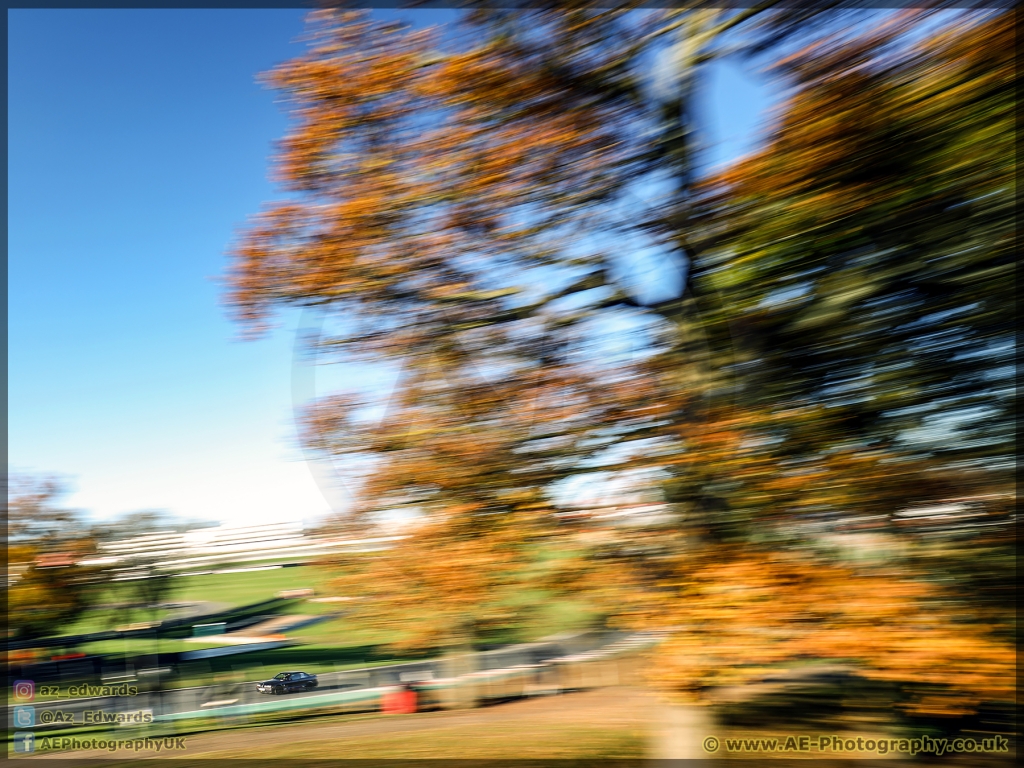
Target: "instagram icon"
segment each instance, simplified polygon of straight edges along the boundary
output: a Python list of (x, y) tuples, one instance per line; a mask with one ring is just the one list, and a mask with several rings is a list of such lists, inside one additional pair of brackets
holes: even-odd
[(13, 687), (13, 693), (15, 701), (24, 702), (30, 702), (34, 700), (35, 686), (34, 681), (28, 680), (19, 680), (14, 682)]

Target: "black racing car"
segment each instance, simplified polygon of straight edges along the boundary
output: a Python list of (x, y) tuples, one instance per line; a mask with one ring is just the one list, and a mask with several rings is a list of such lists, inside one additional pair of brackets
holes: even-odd
[(312, 690), (318, 686), (318, 681), (316, 675), (312, 675), (302, 672), (284, 672), (277, 675), (272, 679), (257, 683), (257, 689), (259, 693), (281, 694), (291, 692)]

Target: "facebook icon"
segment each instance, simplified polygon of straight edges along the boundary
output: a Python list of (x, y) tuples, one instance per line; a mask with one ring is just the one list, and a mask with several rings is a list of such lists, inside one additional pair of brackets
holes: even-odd
[(17, 753), (30, 753), (34, 752), (34, 743), (35, 735), (31, 732), (15, 732), (13, 737), (14, 745), (14, 751)]

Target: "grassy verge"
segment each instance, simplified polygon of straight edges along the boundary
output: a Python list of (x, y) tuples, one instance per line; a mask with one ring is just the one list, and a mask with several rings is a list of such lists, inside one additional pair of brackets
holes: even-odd
[(343, 754), (346, 759), (466, 759), (505, 760), (540, 759), (576, 760), (643, 759), (648, 738), (642, 729), (634, 727), (611, 728), (586, 725), (536, 722), (529, 724), (529, 739), (524, 739), (521, 724), (488, 727), (483, 731), (477, 726), (461, 726), (433, 729), (428, 732), (405, 733), (336, 739), (308, 740), (256, 747), (204, 750), (188, 746), (186, 752), (171, 756), (197, 760), (225, 758), (267, 761), (299, 759), (331, 759)]
[(325, 714), (277, 724), (241, 722), (205, 732), (181, 730), (174, 735), (185, 739), (185, 752), (167, 755), (193, 761), (208, 759), (258, 759), (261, 764), (288, 759), (361, 759), (365, 760), (469, 758), (487, 760), (572, 760), (587, 764), (596, 760), (645, 758), (652, 723), (648, 698), (628, 689), (609, 689), (581, 694), (528, 700), (468, 711), (438, 711), (391, 717), (377, 713)]
[(441, 759), (464, 758), (494, 760), (552, 759), (567, 760), (640, 759), (645, 757), (646, 735), (641, 729), (629, 727), (613, 728), (539, 721), (530, 723), (527, 730), (530, 738), (524, 738), (523, 724), (494, 724), (482, 729), (478, 726), (461, 726), (433, 729), (427, 733), (404, 733), (324, 740), (312, 740), (259, 748), (190, 753), (189, 758), (196, 758), (323, 759), (344, 755), (349, 759)]

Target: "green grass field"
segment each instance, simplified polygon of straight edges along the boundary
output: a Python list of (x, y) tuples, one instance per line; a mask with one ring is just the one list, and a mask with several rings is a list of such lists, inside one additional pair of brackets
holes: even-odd
[(175, 589), (169, 599), (176, 602), (205, 601), (228, 604), (232, 606), (250, 604), (273, 598), (281, 590), (312, 588), (320, 594), (331, 576), (323, 570), (311, 565), (265, 570), (180, 577), (175, 579)]
[[(237, 573), (221, 573), (176, 577), (172, 580), (173, 590), (165, 597), (165, 602), (208, 602), (213, 604), (211, 609), (230, 608), (259, 602), (273, 598), (278, 592), (291, 589), (310, 588), (322, 592), (331, 576), (315, 566), (299, 566)], [(109, 585), (98, 598), (96, 607), (86, 612), (78, 622), (67, 627), (61, 634), (70, 635), (84, 634), (110, 630), (125, 624), (168, 619), (178, 615), (177, 611), (132, 609), (113, 607), (133, 601), (130, 582), (120, 582)], [(330, 612), (335, 607), (330, 604), (305, 603), (291, 610), (304, 613)]]
[[(342, 616), (285, 633), (301, 645), (182, 663), (176, 676), (161, 680), (165, 687), (182, 687), (258, 677), (288, 669), (300, 669), (316, 674), (420, 658), (431, 653), (413, 654), (395, 652), (389, 645), (402, 638), (401, 626), (370, 626), (355, 616)], [(205, 602), (204, 612), (223, 611), (272, 599), (282, 590), (311, 588), (318, 597), (328, 595), (332, 573), (313, 565), (175, 577), (173, 590), (164, 598), (166, 602)], [(537, 589), (525, 588), (514, 597), (515, 607), (525, 620), (521, 624), (481, 639), (485, 647), (531, 641), (556, 633), (584, 629), (594, 619), (594, 613), (584, 602), (552, 598)], [(154, 620), (153, 612), (123, 610), (111, 605), (131, 600), (130, 585), (123, 583), (109, 586), (100, 605), (67, 630), (67, 634), (102, 631), (133, 622)], [(175, 637), (144, 637), (91, 643), (77, 648), (82, 652), (116, 657), (188, 651), (223, 645), (217, 642), (189, 642)], [(307, 615), (347, 612), (356, 606), (342, 602), (327, 603), (298, 600), (282, 609), (287, 613)], [(177, 613), (164, 611), (158, 618), (174, 618)]]
[[(312, 588), (319, 597), (328, 594), (332, 574), (319, 567), (311, 565), (229, 573), (217, 573), (173, 578), (173, 590), (165, 597), (165, 602), (206, 602), (210, 611), (219, 610), (256, 603), (270, 599), (283, 590)], [(534, 589), (524, 589), (516, 598), (517, 607), (534, 607), (530, 626), (501, 638), (501, 642), (522, 642), (551, 633), (581, 629), (592, 619), (593, 613), (583, 602), (560, 599), (548, 600), (544, 594)], [(85, 613), (81, 619), (61, 633), (67, 635), (104, 631), (130, 623), (173, 618), (179, 614), (175, 611), (130, 610), (113, 606), (130, 602), (132, 598), (130, 583), (116, 583), (108, 587), (99, 599), (97, 607)], [(335, 621), (297, 631), (296, 637), (317, 644), (331, 644), (339, 633), (362, 632), (367, 642), (389, 642), (395, 633), (369, 633), (350, 624), (339, 624)], [(343, 603), (323, 603), (299, 601), (287, 608), (286, 612), (316, 615), (335, 612), (345, 607)]]

